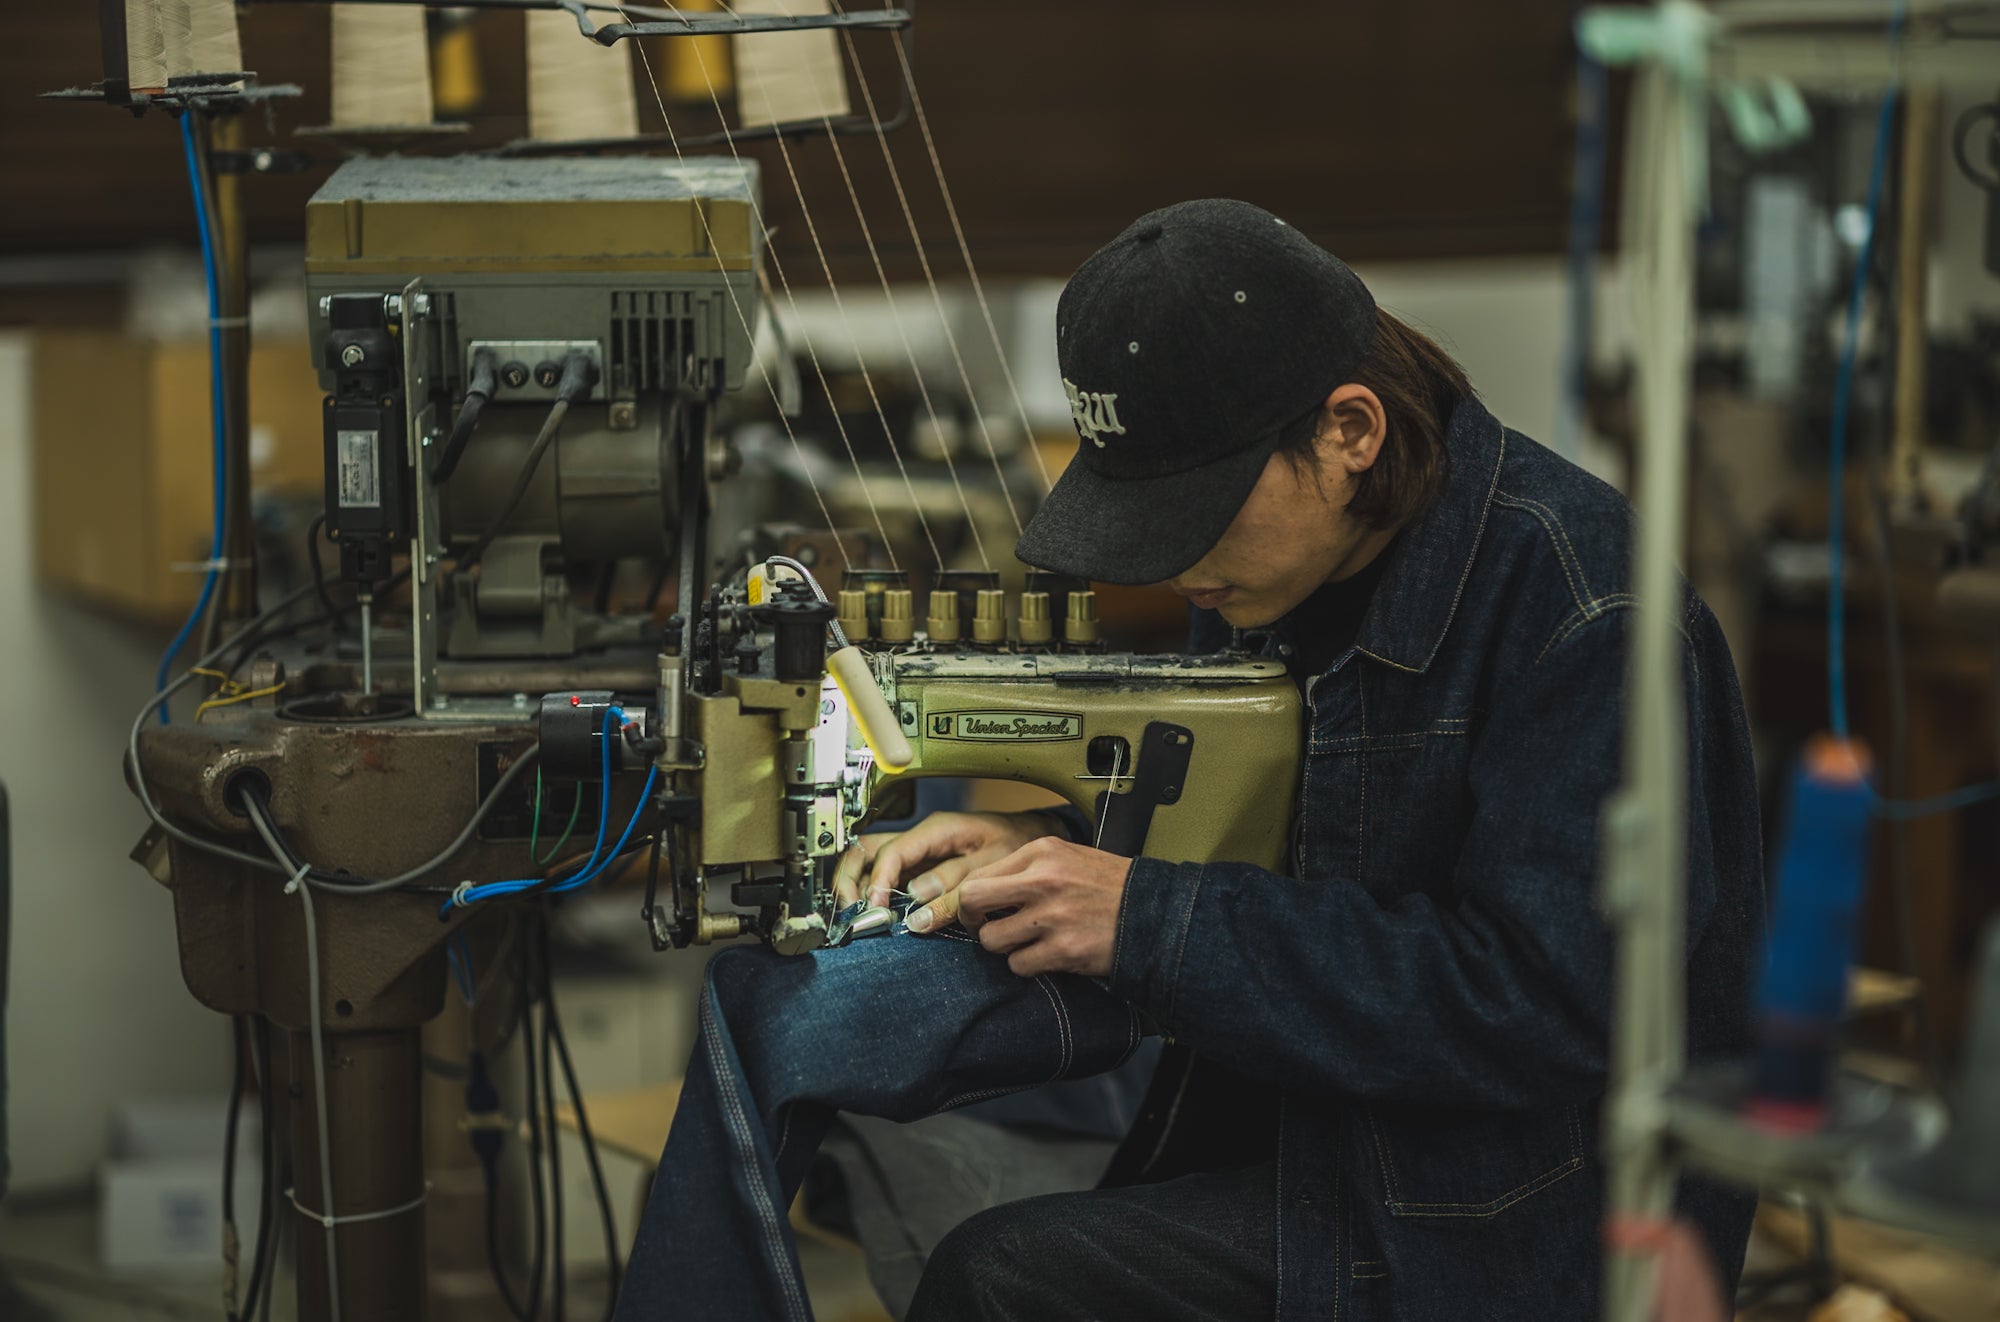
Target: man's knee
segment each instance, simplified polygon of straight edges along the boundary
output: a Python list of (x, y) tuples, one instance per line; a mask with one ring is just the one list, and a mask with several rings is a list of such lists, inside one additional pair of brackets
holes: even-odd
[(1071, 1276), (1079, 1244), (1046, 1198), (1004, 1204), (976, 1214), (951, 1231), (931, 1252), (905, 1322), (1008, 1322), (1027, 1317), (1060, 1319), (1065, 1277)]

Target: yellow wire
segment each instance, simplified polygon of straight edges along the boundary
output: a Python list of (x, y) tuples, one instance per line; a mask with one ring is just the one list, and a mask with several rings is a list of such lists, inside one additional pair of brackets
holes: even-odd
[(203, 702), (194, 710), (197, 721), (208, 709), (221, 707), (279, 693), (287, 686), (282, 682), (270, 687), (237, 693), (227, 696), (213, 698)]

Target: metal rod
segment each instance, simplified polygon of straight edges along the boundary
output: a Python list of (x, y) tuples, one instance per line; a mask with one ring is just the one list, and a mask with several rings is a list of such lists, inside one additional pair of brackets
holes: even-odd
[(363, 695), (372, 695), (374, 691), (372, 630), (372, 593), (365, 591), (359, 594), (359, 605), (362, 652)]
[[(251, 508), (251, 468), (248, 384), (250, 358), (248, 229), (241, 174), (223, 168), (214, 172), (214, 209), (220, 260), (220, 309), (224, 405), (225, 501), (221, 618), (226, 624), (245, 622), (257, 615), (256, 550)], [(206, 120), (210, 126), (210, 161), (219, 154), (241, 152), (245, 139), (241, 115), (226, 114)]]
[[(1614, 924), (1617, 942), (1610, 1084), (1604, 1122), (1609, 1214), (1619, 1221), (1654, 1223), (1671, 1215), (1676, 1169), (1665, 1141), (1666, 1089), (1682, 1070), (1683, 1056), (1686, 739), (1680, 623), (1683, 593), (1676, 564), (1684, 501), (1692, 323), (1694, 194), (1688, 157), (1691, 135), (1705, 132), (1705, 89), (1655, 64), (1640, 73), (1628, 160), (1634, 164), (1626, 217), (1637, 228), (1625, 247), (1635, 290), (1639, 410), (1638, 541), (1635, 550), (1636, 617), (1630, 651), (1622, 784), (1607, 804), (1604, 908)], [(1605, 1263), (1606, 1317), (1613, 1322), (1643, 1322), (1653, 1316), (1657, 1264), (1651, 1252), (1612, 1248)]]
[(1931, 201), (1940, 95), (1935, 87), (1911, 87), (1904, 99), (1898, 247), (1894, 428), (1888, 478), (1892, 503), (1897, 510), (1911, 510), (1921, 501), (1924, 428), (1927, 266)]

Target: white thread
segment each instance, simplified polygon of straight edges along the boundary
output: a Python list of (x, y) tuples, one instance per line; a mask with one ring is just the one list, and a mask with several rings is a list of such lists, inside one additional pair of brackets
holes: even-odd
[[(851, 563), (835, 522), (819, 488), (810, 463), (794, 430), (771, 375), (760, 368), (759, 375), (764, 381), (780, 423), (792, 444), (801, 469), (827, 522), (830, 534), (844, 563)], [(754, 345), (755, 333), (731, 282), (705, 208), (697, 197), (694, 201), (695, 211), (701, 222), (708, 247), (724, 277), (723, 285), (747, 341)], [(680, 148), (643, 43), (635, 47), (660, 112), (668, 139), (677, 159), (684, 164), (686, 159)], [(688, 38), (688, 45), (698, 52), (701, 38)], [(619, 15), (629, 23), (630, 17), (620, 8)]]
[[(906, 355), (923, 405), (934, 432), (940, 438), (940, 451), (983, 567), (990, 572), (993, 566), (977, 521), (974, 517), (956, 467), (951, 445), (946, 442), (942, 426), (896, 304), (892, 290), (830, 116), (822, 113), (822, 121), (890, 313)], [(815, 67), (815, 91), (819, 91)]]
[[(827, 398), (835, 427), (857, 476), (857, 482), (864, 500), (874, 520), (892, 569), (900, 567), (852, 442), (841, 419), (838, 405), (810, 337), (805, 337), (804, 342), (810, 362)], [(719, 120), (723, 121), (722, 132), (733, 159), (740, 165), (743, 159), (727, 123), (717, 90), (701, 50), (697, 47), (693, 51), (699, 70), (707, 87)], [(780, 261), (768, 242), (769, 228), (764, 222), (761, 208), (753, 198), (750, 205), (753, 220), (767, 237), (766, 253), (770, 266), (796, 317), (797, 311), (796, 301)], [(679, 157), (680, 149), (669, 128), (670, 143)], [(669, 0), (667, 7), (678, 17), (684, 17)], [(657, 100), (659, 93), (656, 81), (654, 87)], [(649, 63), (646, 68), (650, 79), (651, 73)], [(806, 214), (810, 226), (810, 212)]]
[(637, 134), (637, 105), (629, 51), (622, 42), (606, 47), (580, 36), (573, 14), (558, 10), (530, 10), (525, 17), (530, 137), (544, 142), (633, 137)]
[(469, 903), (469, 894), (475, 883), (469, 879), (460, 882), (453, 890), (451, 894), (450, 903), (453, 907), (462, 908), (467, 907)]
[[(842, 38), (895, 191), (941, 327), (979, 431), (999, 482), (1000, 490), (1018, 534), (1024, 526), (1005, 476), (984, 410), (980, 408), (951, 321), (944, 308), (941, 291), (930, 264), (905, 190), (865, 73), (860, 63), (851, 33), (843, 30)], [(840, 12), (838, 0), (833, 0), (835, 11)]]
[[(998, 332), (947, 183), (945, 179), (926, 113), (903, 44), (899, 41), (893, 43), (922, 136), (973, 291), (1023, 429), (1023, 443), (1028, 446), (1040, 472), (1045, 494), (1053, 483), (1045, 461), (1034, 441), (1034, 434)], [(833, 0), (837, 12), (840, 0)]]
[(376, 127), (428, 125), (434, 119), (424, 9), (416, 6), (348, 3), (332, 5), (332, 123), (338, 127)]
[[(827, 259), (812, 212), (805, 199), (785, 138), (780, 134), (777, 139), (781, 157), (797, 198), (837, 313), (847, 331), (865, 387), (919, 523), (940, 572), (946, 567), (932, 530), (914, 491), (913, 484), (880, 400)], [(814, 99), (821, 107), (821, 118), (834, 149), (844, 180), (847, 176), (845, 161), (832, 128), (831, 117), (825, 113), (826, 102), (817, 83), (815, 69), (808, 62), (807, 73), (815, 78)], [(865, 236), (867, 232), (865, 218), (861, 218), (859, 201), (849, 178), (847, 185)], [(738, 16), (726, 0), (716, 0), (723, 10), (733, 16)], [(788, 301), (793, 299), (788, 285), (785, 290)], [(913, 372), (915, 363), (913, 352), (911, 358)], [(886, 291), (887, 283), (885, 275), (882, 282)], [(891, 298), (891, 312), (893, 320), (893, 298)], [(970, 524), (969, 507), (966, 513)], [(880, 272), (879, 258), (876, 265)]]
[(1113, 745), (1113, 764), (1104, 802), (1099, 818), (1092, 846), (1101, 849), (1102, 836), (1113, 805), (1116, 801), (1117, 789), (1121, 776), (1125, 746), (1122, 741)]

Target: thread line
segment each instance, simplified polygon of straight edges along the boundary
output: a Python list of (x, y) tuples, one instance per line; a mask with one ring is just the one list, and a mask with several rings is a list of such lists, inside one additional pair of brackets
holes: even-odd
[[(836, 548), (844, 563), (852, 563), (802, 444), (791, 425), (771, 374), (758, 364), (758, 374), (765, 384), (780, 423), (792, 445), (802, 471), (827, 524)], [(731, 282), (703, 202), (698, 194), (692, 199), (710, 251), (723, 278), (723, 287), (751, 346), (754, 361), (755, 333)], [(666, 109), (658, 81), (652, 70), (643, 42), (634, 42), (635, 47), (661, 115), (670, 146), (679, 162), (686, 163)], [(751, 208), (759, 228), (763, 232), (762, 219), (753, 200)], [(618, 12), (623, 20), (630, 23), (630, 16), (621, 8)]]
[[(943, 304), (941, 289), (933, 271), (881, 119), (851, 33), (843, 30), (842, 38), (895, 191), (947, 345), (1018, 536), (1025, 528), (1006, 478), (989, 425), (972, 386), (960, 346)], [(840, 0), (831, 0), (838, 12)]]
[[(828, 401), (830, 413), (837, 433), (853, 467), (863, 499), (876, 526), (892, 569), (900, 567), (872, 492), (869, 487), (851, 438), (841, 418), (838, 404), (810, 336), (802, 336), (809, 361)], [(691, 48), (720, 123), (725, 143), (733, 159), (740, 165), (743, 158), (731, 130), (706, 59), (698, 45)], [(766, 255), (769, 265), (794, 316), (798, 317), (798, 306), (790, 282), (776, 253), (768, 244), (769, 227), (765, 223), (761, 207), (753, 200), (750, 204), (753, 220), (767, 237)], [(809, 210), (801, 193), (799, 200), (809, 228), (813, 231), (816, 247), (818, 238)], [(677, 17), (684, 17), (678, 8), (669, 2), (667, 6)], [(788, 173), (792, 171), (789, 153), (786, 149), (785, 157)], [(928, 538), (930, 531), (919, 510), (919, 517)], [(795, 173), (792, 182), (796, 191), (798, 186)], [(874, 392), (871, 380), (868, 388), (872, 397)], [(782, 150), (784, 144), (781, 134), (778, 139)], [(839, 302), (836, 290), (835, 301), (838, 309)], [(864, 363), (863, 377), (868, 380)], [(656, 98), (659, 89), (655, 83)]]

